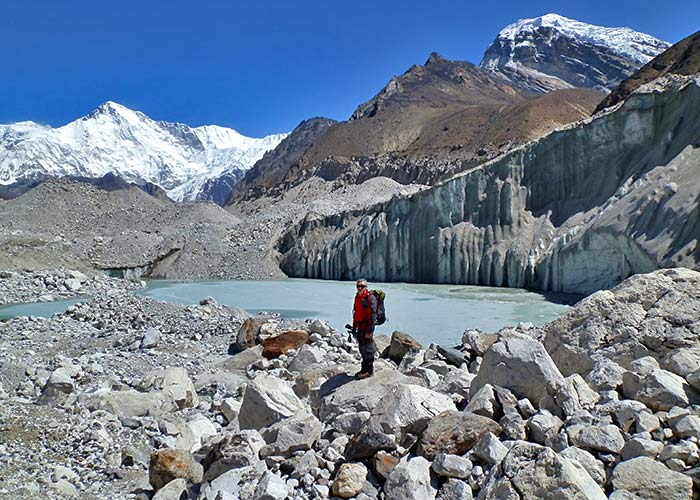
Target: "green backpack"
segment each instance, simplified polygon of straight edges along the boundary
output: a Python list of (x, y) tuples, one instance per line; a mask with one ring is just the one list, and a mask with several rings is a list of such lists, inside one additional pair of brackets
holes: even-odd
[(380, 289), (371, 290), (371, 292), (375, 297), (377, 301), (377, 306), (376, 325), (383, 325), (386, 321), (385, 306), (384, 304), (386, 295), (384, 291)]

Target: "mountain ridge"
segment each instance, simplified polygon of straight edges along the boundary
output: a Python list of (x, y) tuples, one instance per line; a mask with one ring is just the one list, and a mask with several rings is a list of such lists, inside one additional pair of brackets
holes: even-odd
[(97, 178), (109, 173), (117, 174), (128, 182), (157, 184), (176, 200), (201, 198), (201, 186), (209, 180), (229, 174), (238, 177), (267, 151), (274, 148), (287, 134), (274, 134), (261, 138), (249, 138), (232, 129), (213, 125), (193, 127), (180, 123), (153, 120), (142, 112), (133, 110), (112, 101), (106, 101), (90, 113), (60, 127), (52, 127), (28, 121), (12, 124), (0, 125), (0, 183), (6, 185), (39, 178), (68, 176)]

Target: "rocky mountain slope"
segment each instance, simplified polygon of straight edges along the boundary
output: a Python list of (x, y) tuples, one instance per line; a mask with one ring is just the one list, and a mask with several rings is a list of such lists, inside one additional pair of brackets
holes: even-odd
[[(598, 103), (603, 94), (587, 89), (572, 89), (554, 92), (545, 96), (527, 95), (470, 63), (447, 60), (433, 53), (423, 66), (415, 65), (400, 76), (393, 79), (373, 99), (359, 106), (348, 121), (332, 124), (327, 122), (312, 135), (307, 132), (305, 124), (291, 135), (285, 145), (249, 172), (239, 187), (233, 191), (229, 206), (253, 197), (267, 196), (272, 199), (314, 177), (339, 184), (357, 184), (374, 177), (388, 177), (403, 184), (417, 183), (430, 184), (481, 163), (515, 146), (536, 138), (560, 126), (585, 117)], [(288, 144), (295, 144), (292, 152), (287, 152)]]
[[(700, 490), (700, 342), (700, 272), (673, 268), (631, 278), (612, 290), (596, 293), (541, 329), (525, 323), (490, 334), (467, 328), (459, 345), (423, 347), (406, 333), (379, 330), (375, 337), (380, 355), (372, 379), (356, 380), (352, 375), (360, 366), (356, 344), (318, 320), (291, 322), (275, 317), (255, 316), (206, 298), (191, 306), (162, 303), (136, 294), (114, 281), (72, 274), (96, 295), (51, 318), (16, 318), (0, 324), (3, 341), (0, 345), (0, 449), (3, 459), (1, 494), (17, 500), (78, 497), (83, 499), (320, 500), (331, 498), (375, 500), (520, 499), (601, 500), (605, 499), (692, 500)], [(45, 293), (46, 283), (60, 283), (64, 277), (51, 273), (2, 273), (0, 280), (9, 279), (26, 293)], [(0, 286), (0, 294), (14, 290)]]
[(596, 113), (604, 109), (615, 105), (621, 102), (634, 91), (641, 86), (649, 83), (658, 78), (668, 75), (691, 75), (700, 73), (700, 32), (697, 32), (676, 44), (645, 65), (623, 82), (606, 97), (598, 106), (595, 111)]
[(288, 231), (279, 244), (282, 269), (291, 276), (346, 280), (361, 275), (380, 281), (404, 281), (505, 286), (585, 293), (609, 287), (632, 274), (669, 266), (700, 266), (700, 219), (698, 169), (700, 162), (700, 79), (696, 76), (657, 81), (654, 88), (641, 88), (615, 110), (562, 129), (415, 195), (395, 198), (365, 211), (351, 211), (326, 217), (310, 216)]
[(526, 88), (535, 92), (546, 92), (558, 88), (581, 87), (593, 88), (605, 92), (613, 89), (623, 80), (671, 45), (654, 37), (625, 28), (608, 28), (584, 23), (555, 14), (548, 14), (537, 18), (520, 20), (504, 28), (487, 49), (481, 62), (481, 67), (501, 76), (513, 85)]
[(131, 110), (114, 102), (106, 102), (89, 115), (58, 128), (53, 128), (30, 122), (0, 125), (0, 183), (5, 185), (52, 177), (72, 176), (97, 178), (109, 173), (115, 174), (130, 182), (155, 184), (165, 189), (172, 198), (178, 200), (203, 199), (216, 199), (223, 203), (228, 191), (223, 196), (218, 191), (217, 180), (224, 177), (223, 182), (235, 181), (267, 151), (272, 150), (286, 135), (278, 134), (258, 139), (246, 137), (231, 129), (215, 126), (190, 127), (184, 124), (155, 121), (140, 112)]

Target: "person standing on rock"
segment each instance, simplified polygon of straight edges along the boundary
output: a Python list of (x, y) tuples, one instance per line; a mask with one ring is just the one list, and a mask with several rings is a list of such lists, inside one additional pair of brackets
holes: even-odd
[(369, 291), (367, 280), (363, 279), (359, 279), (356, 283), (356, 294), (354, 300), (352, 329), (359, 345), (359, 350), (362, 357), (362, 368), (355, 376), (360, 379), (370, 377), (373, 373), (373, 367), (375, 350), (373, 336), (377, 318), (377, 298)]

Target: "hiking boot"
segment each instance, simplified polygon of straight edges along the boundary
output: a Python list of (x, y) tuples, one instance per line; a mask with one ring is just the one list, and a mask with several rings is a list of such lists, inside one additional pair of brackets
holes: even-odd
[(361, 371), (357, 373), (356, 372), (355, 377), (358, 379), (365, 379), (371, 376), (371, 373), (365, 371)]

